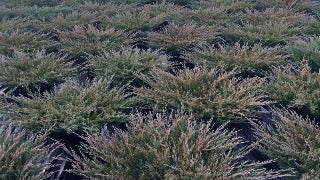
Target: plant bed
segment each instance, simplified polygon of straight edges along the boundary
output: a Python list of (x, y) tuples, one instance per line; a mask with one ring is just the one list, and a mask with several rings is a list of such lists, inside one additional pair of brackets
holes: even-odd
[[(0, 179), (24, 179), (18, 176), (7, 178), (7, 172), (21, 172), (27, 161), (16, 162), (22, 153), (31, 162), (27, 169), (35, 173), (25, 179), (202, 179), (317, 179), (319, 162), (316, 161), (318, 146), (316, 139), (319, 127), (319, 86), (318, 39), (320, 35), (319, 4), (316, 0), (297, 1), (289, 0), (128, 0), (0, 0), (0, 127), (14, 126), (11, 132), (0, 133), (0, 155), (5, 154), (5, 163), (0, 160)], [(289, 108), (288, 112), (274, 111), (272, 107)], [(15, 165), (8, 171), (1, 172), (2, 167), (8, 168), (8, 161)], [(15, 150), (5, 149), (2, 153), (3, 141)], [(56, 151), (42, 151), (45, 145)], [(38, 176), (39, 166), (43, 173)], [(43, 167), (50, 164), (51, 168)]]

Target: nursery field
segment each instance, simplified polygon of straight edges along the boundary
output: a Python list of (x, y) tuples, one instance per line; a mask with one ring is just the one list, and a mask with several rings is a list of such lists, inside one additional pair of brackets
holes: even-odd
[(71, 179), (117, 179), (121, 180), (168, 179), (224, 180), (265, 179), (279, 180), (286, 179), (320, 179), (320, 0), (114, 0), (0, 0), (0, 180)]

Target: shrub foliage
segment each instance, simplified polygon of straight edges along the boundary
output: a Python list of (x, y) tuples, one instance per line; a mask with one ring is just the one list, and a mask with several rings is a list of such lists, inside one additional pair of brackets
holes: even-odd
[(247, 42), (250, 44), (257, 43), (261, 43), (264, 45), (272, 46), (280, 44), (285, 44), (298, 38), (296, 37), (305, 34), (310, 34), (319, 33), (318, 31), (320, 23), (312, 17), (308, 16), (304, 14), (296, 13), (292, 13), (291, 11), (284, 9), (279, 9), (271, 8), (261, 12), (257, 11), (248, 12), (241, 16), (241, 23), (231, 23), (227, 26), (225, 31), (223, 33), (226, 39), (232, 42), (237, 41)]
[(39, 34), (31, 32), (22, 32), (18, 30), (14, 31), (16, 32), (7, 33), (9, 32), (0, 32), (0, 55), (11, 56), (13, 55), (15, 50), (18, 51), (24, 52), (31, 53), (34, 51), (43, 49), (48, 48), (53, 45), (51, 41), (46, 39), (44, 35)]
[(16, 52), (14, 57), (10, 58), (3, 57), (0, 62), (0, 82), (3, 87), (8, 87), (12, 88), (21, 87), (36, 88), (46, 84), (48, 85), (61, 83), (75, 74), (75, 68), (72, 67), (70, 63), (65, 62), (65, 60), (54, 55), (45, 55), (45, 51), (37, 51), (30, 55), (23, 53)]
[(106, 137), (100, 134), (95, 134), (84, 137), (88, 144), (82, 149), (84, 153), (91, 155), (95, 158), (85, 158), (81, 159), (75, 155), (76, 161), (74, 165), (76, 172), (88, 178), (107, 179), (209, 179), (258, 179), (271, 178), (276, 176), (280, 177), (279, 172), (270, 172), (261, 167), (268, 162), (249, 162), (241, 160), (248, 151), (245, 147), (234, 151), (235, 147), (243, 143), (242, 139), (237, 137), (235, 131), (226, 131), (224, 125), (215, 130), (211, 131), (209, 125), (196, 123), (191, 116), (181, 115), (180, 114), (169, 117), (169, 118), (161, 114), (156, 114), (154, 119), (151, 114), (145, 117), (140, 114), (133, 116), (128, 132), (117, 130), (114, 135)]
[(80, 54), (98, 55), (105, 51), (115, 50), (119, 50), (123, 46), (128, 45), (129, 42), (128, 37), (123, 31), (117, 31), (113, 29), (99, 30), (92, 26), (85, 27), (83, 26), (75, 26), (72, 31), (61, 31), (59, 32), (61, 39), (61, 44), (66, 52), (72, 55), (82, 55)]
[(300, 39), (288, 45), (287, 51), (288, 51), (291, 56), (291, 58), (295, 61), (299, 62), (303, 60), (306, 60), (310, 66), (312, 70), (318, 72), (320, 68), (320, 37), (318, 36), (314, 36), (304, 39)]
[(83, 130), (96, 131), (106, 123), (109, 122), (120, 122), (126, 120), (124, 112), (127, 107), (130, 100), (123, 94), (123, 90), (119, 88), (110, 88), (110, 80), (104, 80), (96, 80), (90, 84), (89, 83), (83, 84), (71, 80), (55, 88), (54, 92), (46, 92), (43, 96), (36, 93), (30, 94), (31, 98), (21, 96), (17, 97), (8, 97), (16, 102), (7, 101), (1, 111), (3, 111), (11, 116), (14, 123), (21, 125), (29, 130), (34, 132), (45, 131), (51, 128), (53, 130), (63, 130), (69, 132), (73, 132), (77, 130)]
[(109, 77), (113, 76), (113, 82), (118, 85), (125, 85), (130, 83), (137, 84), (141, 83), (140, 78), (136, 76), (139, 73), (147, 75), (154, 67), (161, 68), (165, 68), (169, 65), (167, 59), (166, 55), (161, 55), (158, 51), (144, 50), (140, 50), (136, 48), (135, 49), (129, 48), (124, 48), (120, 51), (114, 52), (105, 52), (103, 55), (94, 57), (90, 60), (90, 66), (94, 71), (98, 78), (105, 77)]
[(260, 44), (255, 44), (251, 47), (247, 45), (241, 45), (237, 43), (233, 46), (219, 46), (219, 48), (204, 46), (186, 54), (186, 59), (190, 60), (193, 63), (200, 65), (205, 65), (211, 67), (222, 65), (227, 69), (230, 70), (237, 68), (238, 71), (243, 72), (254, 72), (256, 73), (265, 71), (270, 69), (271, 66), (279, 65), (283, 63), (285, 56), (281, 52), (281, 47), (264, 47)]
[(273, 73), (271, 75), (271, 81), (267, 89), (270, 97), (274, 100), (290, 108), (293, 108), (305, 114), (311, 114), (316, 116), (320, 116), (320, 104), (319, 100), (320, 94), (320, 73), (311, 72), (310, 68), (307, 64), (303, 64), (298, 67), (290, 66), (275, 68)]
[(42, 179), (48, 178), (50, 174), (48, 171), (52, 166), (50, 164), (53, 159), (50, 160), (50, 156), (54, 150), (53, 146), (45, 146), (43, 143), (44, 137), (40, 136), (36, 136), (26, 137), (25, 131), (14, 128), (10, 126), (6, 127), (2, 126), (0, 129), (0, 155), (1, 153), (0, 160), (1, 163), (0, 168), (0, 178), (3, 179)]
[(173, 24), (170, 24), (166, 27), (160, 32), (151, 32), (148, 34), (148, 38), (149, 42), (152, 47), (161, 48), (167, 50), (176, 52), (177, 51), (183, 50), (193, 45), (198, 44), (204, 43), (215, 38), (217, 34), (217, 30), (211, 27), (208, 27), (204, 25), (202, 26), (197, 26), (197, 25), (193, 23), (182, 25), (178, 25), (171, 23)]
[(262, 88), (264, 80), (260, 78), (241, 79), (234, 77), (235, 71), (224, 72), (224, 70), (217, 68), (210, 69), (206, 68), (197, 68), (193, 70), (186, 70), (177, 72), (177, 77), (171, 74), (160, 70), (154, 70), (152, 75), (150, 77), (142, 76), (144, 80), (150, 87), (135, 88), (135, 91), (139, 96), (154, 105), (159, 109), (173, 109), (178, 110), (182, 108), (195, 114), (196, 119), (202, 119), (207, 120), (211, 118), (220, 123), (225, 121), (240, 122), (244, 121), (246, 117), (251, 117), (255, 115), (251, 108), (257, 105), (264, 105), (269, 103), (263, 100), (264, 94), (263, 96)]
[[(318, 164), (316, 151), (317, 145), (307, 132), (314, 133), (317, 139), (318, 127), (308, 120), (295, 126), (285, 126), (288, 122), (280, 123), (285, 115), (293, 119), (301, 118), (286, 111), (282, 117), (274, 112), (276, 118), (269, 119), (258, 110), (269, 104), (294, 110), (300, 115), (317, 119), (320, 117), (319, 71), (320, 0), (100, 0), (0, 0), (0, 124), (11, 124), (24, 129), (28, 135), (46, 132), (55, 137), (65, 134), (76, 137), (74, 141), (64, 137), (57, 139), (68, 139), (65, 144), (68, 150), (81, 142), (76, 133), (86, 131), (89, 135), (83, 138), (90, 144), (84, 144), (81, 158), (76, 157), (74, 164), (78, 174), (94, 179), (275, 179), (288, 176), (285, 170), (292, 168), (293, 179), (318, 179)], [(19, 134), (13, 130), (0, 133), (0, 179), (47, 179), (37, 172), (47, 167), (39, 165), (42, 160), (42, 144), (32, 144), (39, 138)], [(246, 126), (255, 117), (271, 124), (275, 121), (277, 128), (266, 131), (265, 127), (256, 127), (257, 134), (264, 132), (269, 139), (261, 140), (260, 147), (266, 156), (253, 152), (246, 155), (242, 151), (249, 149), (250, 143), (236, 136), (236, 132), (224, 130), (233, 126), (251, 141), (252, 131)], [(263, 159), (271, 157), (282, 170), (275, 172), (266, 171), (262, 167), (266, 162), (256, 163), (254, 159)], [(115, 126), (127, 130), (123, 125), (129, 123), (128, 132), (113, 131), (107, 136), (101, 135), (98, 131)], [(61, 179), (76, 179), (69, 171), (58, 174)], [(277, 139), (284, 137), (283, 145), (271, 143), (274, 132)], [(211, 128), (215, 128), (229, 121), (228, 127), (224, 125), (216, 130), (208, 129), (207, 125), (198, 123), (216, 124)], [(3, 138), (8, 143), (15, 147), (12, 151), (2, 144)], [(134, 112), (133, 108), (145, 115), (149, 110), (152, 115), (144, 117)], [(297, 151), (290, 156), (289, 148)], [(295, 137), (301, 132), (304, 136)], [(285, 163), (284, 157), (289, 158)]]
[(304, 119), (295, 112), (284, 110), (275, 109), (272, 111), (275, 121), (275, 128), (266, 125), (257, 127), (257, 135), (261, 137), (260, 146), (260, 150), (265, 153), (277, 163), (282, 168), (287, 169), (292, 168), (294, 177), (291, 179), (316, 179), (320, 178), (320, 165), (319, 156), (320, 140), (319, 142), (320, 132), (319, 127), (315, 123), (308, 119)]

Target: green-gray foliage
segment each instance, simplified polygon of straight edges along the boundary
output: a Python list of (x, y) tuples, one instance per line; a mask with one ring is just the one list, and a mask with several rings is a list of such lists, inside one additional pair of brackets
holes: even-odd
[(218, 34), (217, 30), (213, 27), (209, 27), (205, 25), (201, 26), (196, 25), (195, 23), (191, 23), (182, 25), (177, 25), (173, 23), (165, 27), (162, 31), (158, 32), (152, 32), (148, 33), (148, 42), (150, 43), (151, 47), (158, 48), (175, 52), (179, 51), (184, 50), (193, 46), (202, 44), (214, 39)]
[(142, 76), (143, 80), (151, 87), (136, 88), (135, 91), (139, 97), (156, 106), (156, 109), (165, 110), (176, 110), (183, 109), (187, 111), (192, 112), (197, 120), (206, 120), (213, 118), (214, 121), (219, 123), (229, 121), (233, 123), (246, 121), (246, 117), (253, 117), (255, 113), (251, 109), (256, 105), (264, 105), (269, 103), (263, 100), (264, 94), (262, 90), (264, 79), (260, 78), (255, 78), (243, 79), (234, 77), (235, 73), (234, 71), (226, 72), (218, 68), (214, 68), (210, 69), (206, 68), (197, 68), (193, 70), (178, 71), (176, 76), (160, 70), (154, 70), (151, 76)]
[(269, 70), (273, 66), (279, 65), (284, 63), (285, 56), (281, 53), (282, 49), (279, 47), (264, 47), (260, 44), (254, 44), (252, 47), (247, 45), (241, 45), (237, 43), (233, 46), (221, 46), (221, 45), (217, 48), (205, 46), (195, 49), (195, 51), (187, 53), (185, 56), (190, 62), (200, 65), (204, 65), (209, 67), (213, 67), (223, 65), (227, 70), (231, 70), (235, 68), (242, 73), (262, 73), (262, 71)]
[(30, 16), (34, 18), (39, 20), (42, 19), (49, 20), (60, 13), (65, 14), (65, 15), (71, 13), (72, 9), (71, 7), (62, 6), (48, 7), (26, 6), (28, 7), (5, 8), (1, 8), (0, 15), (0, 17), (14, 18), (18, 17), (22, 18)]
[(282, 9), (270, 8), (266, 10), (261, 12), (256, 10), (249, 11), (246, 13), (239, 15), (242, 23), (232, 23), (228, 24), (223, 31), (223, 35), (228, 41), (233, 42), (241, 41), (242, 42), (246, 42), (250, 44), (257, 43), (261, 43), (267, 46), (272, 46), (280, 44), (285, 44), (298, 38), (296, 37), (304, 34), (315, 34), (319, 32), (320, 23), (312, 17), (302, 13), (294, 13), (286, 9)]
[(15, 50), (18, 51), (24, 52), (31, 53), (35, 51), (48, 48), (54, 44), (43, 34), (40, 34), (32, 32), (22, 32), (19, 30), (17, 30), (13, 32), (0, 32), (0, 55), (11, 56), (13, 56)]
[(117, 52), (105, 52), (103, 55), (94, 57), (90, 60), (90, 66), (98, 78), (105, 77), (109, 77), (113, 76), (113, 83), (117, 85), (125, 85), (131, 82), (134, 84), (141, 83), (140, 78), (136, 76), (139, 73), (146, 75), (149, 74), (152, 69), (156, 67), (164, 69), (169, 66), (166, 55), (161, 55), (158, 51), (144, 50), (140, 50), (136, 48), (135, 49), (129, 48), (124, 48)]
[(15, 101), (13, 102), (3, 100), (4, 102), (1, 109), (3, 113), (10, 115), (14, 124), (21, 125), (30, 131), (36, 132), (48, 130), (50, 128), (57, 131), (62, 130), (69, 132), (73, 132), (77, 130), (84, 130), (97, 131), (101, 127), (107, 123), (114, 122), (118, 122), (127, 121), (125, 113), (129, 105), (130, 99), (126, 99), (126, 95), (123, 94), (123, 89), (110, 87), (111, 80), (96, 80), (91, 83), (82, 84), (71, 80), (59, 86), (52, 92), (46, 92), (43, 96), (36, 93), (30, 94), (31, 98), (21, 96), (17, 97), (12, 96), (6, 97)]
[(274, 68), (273, 73), (270, 74), (270, 84), (266, 88), (267, 91), (272, 99), (281, 104), (290, 108), (293, 108), (302, 112), (302, 113), (315, 115), (316, 116), (320, 115), (320, 72), (311, 72), (310, 66), (306, 64), (301, 64), (300, 66), (296, 67), (289, 65), (285, 67), (280, 67)]
[(61, 83), (74, 75), (76, 71), (71, 64), (66, 62), (64, 59), (54, 55), (45, 55), (44, 51), (37, 51), (30, 55), (24, 53), (16, 52), (12, 58), (8, 58), (4, 57), (0, 58), (0, 83), (2, 87), (17, 88), (17, 87), (32, 88), (36, 88), (42, 85), (49, 85)]
[(300, 116), (297, 113), (285, 110), (274, 109), (273, 113), (275, 121), (275, 128), (265, 125), (256, 127), (257, 135), (262, 138), (259, 142), (259, 149), (266, 154), (278, 164), (282, 169), (291, 169), (293, 175), (292, 179), (320, 179), (320, 159), (319, 161), (320, 153), (320, 140), (319, 142), (320, 132), (318, 125), (314, 122), (308, 119), (304, 119)]
[(124, 46), (128, 46), (130, 42), (130, 38), (127, 34), (122, 31), (117, 31), (112, 28), (111, 29), (99, 30), (92, 26), (85, 27), (83, 26), (74, 26), (74, 29), (71, 31), (58, 31), (61, 38), (60, 42), (64, 50), (69, 54), (73, 56), (77, 56), (85, 54), (94, 55), (101, 55), (104, 51), (119, 50)]
[(82, 152), (92, 156), (94, 158), (81, 158), (75, 155), (74, 156), (76, 160), (74, 163), (75, 172), (86, 177), (96, 179), (202, 179), (266, 179), (284, 176), (277, 172), (268, 171), (262, 167), (266, 162), (253, 162), (240, 160), (249, 152), (249, 148), (242, 148), (235, 150), (234, 148), (242, 144), (243, 140), (237, 136), (236, 132), (226, 130), (224, 125), (211, 132), (209, 124), (199, 124), (194, 121), (192, 116), (178, 114), (168, 117), (163, 114), (159, 114), (144, 116), (139, 114), (132, 117), (128, 132), (117, 130), (114, 135), (106, 137), (102, 134), (90, 134), (84, 138), (88, 144), (85, 144)]
[(320, 68), (320, 36), (312, 36), (314, 37), (309, 37), (304, 39), (300, 39), (293, 42), (288, 45), (287, 50), (291, 57), (294, 61), (301, 62), (302, 60), (306, 60), (310, 66), (312, 70), (318, 72)]
[(48, 178), (50, 174), (48, 170), (54, 165), (50, 164), (53, 160), (51, 156), (53, 151), (56, 149), (55, 145), (47, 146), (43, 145), (44, 136), (35, 136), (27, 137), (25, 131), (15, 128), (2, 126), (0, 129), (0, 179), (11, 180), (17, 180), (15, 179), (23, 180), (40, 179), (44, 179)]

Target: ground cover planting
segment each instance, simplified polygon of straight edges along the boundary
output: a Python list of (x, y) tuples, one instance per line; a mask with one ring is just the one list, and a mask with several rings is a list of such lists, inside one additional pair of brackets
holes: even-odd
[(0, 179), (9, 180), (32, 179), (198, 179), (204, 180), (219, 179), (320, 179), (320, 163), (320, 2), (315, 0), (96, 0), (0, 0)]

